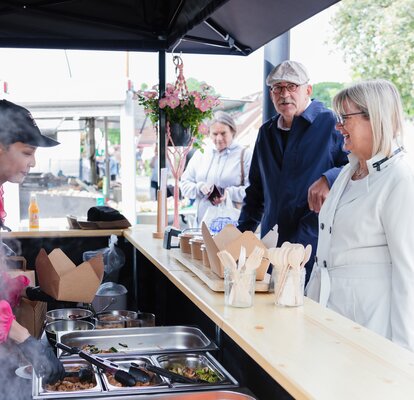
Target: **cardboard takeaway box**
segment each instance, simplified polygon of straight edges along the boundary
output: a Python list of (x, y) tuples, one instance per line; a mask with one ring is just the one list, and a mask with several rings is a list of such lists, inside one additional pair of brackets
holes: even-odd
[(91, 303), (102, 280), (104, 272), (104, 267), (102, 255), (100, 254), (87, 261), (77, 266), (66, 256), (62, 250), (57, 248), (48, 255), (44, 249), (41, 249), (36, 259), (36, 270), (40, 288), (46, 293), (53, 297), (57, 300), (78, 302)]
[[(232, 225), (226, 225), (219, 233), (212, 237), (206, 224), (202, 222), (202, 233), (207, 252), (211, 270), (220, 277), (224, 278), (224, 267), (218, 258), (217, 253), (224, 250), (228, 251), (237, 262), (240, 252), (241, 246), (246, 247), (246, 256), (249, 256), (257, 245), (265, 250), (269, 247), (276, 247), (277, 239), (277, 232), (270, 231), (261, 241), (252, 231), (241, 232), (235, 227)], [(264, 278), (270, 263), (267, 258), (263, 258), (261, 264), (256, 271), (256, 280), (263, 280)], [(268, 246), (264, 245), (269, 242)]]
[(38, 301), (31, 301), (25, 298), (22, 298), (19, 305), (14, 309), (14, 313), (16, 317), (16, 321), (27, 329), (32, 336), (36, 338), (39, 338), (43, 330), (43, 326), (46, 316), (47, 307), (47, 303), (42, 302)]

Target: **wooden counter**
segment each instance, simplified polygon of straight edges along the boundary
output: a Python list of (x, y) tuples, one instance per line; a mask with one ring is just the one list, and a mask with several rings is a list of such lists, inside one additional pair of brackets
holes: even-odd
[(346, 400), (363, 399), (407, 399), (414, 398), (414, 354), (396, 345), (374, 333), (306, 298), (303, 307), (291, 308), (277, 307), (273, 301), (273, 294), (256, 293), (254, 307), (245, 309), (232, 308), (224, 305), (224, 295), (212, 291), (192, 273), (169, 255), (169, 251), (162, 248), (162, 240), (152, 239), (153, 227), (137, 226), (124, 231), (124, 236), (190, 300), (250, 356), (277, 382), (296, 399)]
[(66, 218), (58, 218), (54, 219), (43, 219), (41, 220), (39, 229), (28, 229), (28, 223), (20, 226), (10, 227), (13, 231), (9, 232), (5, 231), (0, 231), (0, 238), (7, 239), (35, 238), (50, 237), (54, 238), (59, 237), (96, 237), (109, 236), (112, 234), (119, 236), (123, 235), (123, 229), (103, 229), (95, 230), (73, 229), (69, 228)]

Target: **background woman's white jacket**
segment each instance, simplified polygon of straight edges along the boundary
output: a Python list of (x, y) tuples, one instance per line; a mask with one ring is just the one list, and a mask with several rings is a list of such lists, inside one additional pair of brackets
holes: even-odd
[(380, 172), (375, 167), (375, 163), (384, 158), (380, 153), (368, 162), (369, 174), (353, 197), (349, 198), (338, 207), (338, 201), (357, 167), (357, 160), (351, 155), (349, 164), (343, 168), (321, 210), (319, 217), (319, 237), (316, 262), (307, 288), (307, 296), (401, 345), (414, 351), (414, 170), (406, 153), (401, 152), (380, 165)]
[(203, 153), (199, 150), (195, 152), (193, 156), (190, 160), (182, 176), (180, 186), (181, 191), (184, 196), (190, 199), (196, 199), (195, 205), (197, 206), (197, 217), (198, 223), (200, 223), (209, 204), (211, 204), (200, 191), (201, 186), (205, 183), (214, 184), (219, 187), (227, 189), (229, 195), (232, 201), (241, 203), (245, 196), (245, 189), (249, 184), (248, 177), (251, 161), (252, 154), (249, 148), (245, 149), (243, 157), (244, 180), (242, 183), (241, 162), (241, 153), (244, 147), (238, 143), (233, 141), (229, 147), (221, 152), (217, 151), (215, 146), (210, 144), (205, 148)]

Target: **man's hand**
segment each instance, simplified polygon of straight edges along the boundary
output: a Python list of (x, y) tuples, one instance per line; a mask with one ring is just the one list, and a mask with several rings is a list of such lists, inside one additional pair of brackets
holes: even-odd
[(308, 194), (308, 202), (310, 210), (319, 213), (322, 206), (330, 190), (329, 187), (328, 182), (325, 176), (322, 176), (309, 187)]

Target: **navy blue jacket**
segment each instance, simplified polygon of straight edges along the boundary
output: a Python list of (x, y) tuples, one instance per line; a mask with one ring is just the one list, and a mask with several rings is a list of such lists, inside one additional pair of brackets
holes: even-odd
[[(262, 238), (277, 222), (279, 233), (278, 247), (287, 240), (292, 243), (311, 244), (314, 254), (317, 246), (318, 226), (318, 215), (309, 210), (307, 197), (309, 187), (324, 174), (331, 187), (341, 169), (348, 161), (347, 154), (343, 149), (343, 139), (341, 134), (335, 130), (335, 115), (319, 101), (313, 100), (309, 106), (299, 117), (295, 117), (289, 133), (286, 148), (283, 152), (281, 132), (277, 127), (277, 115), (263, 124), (259, 131), (254, 150), (249, 175), (250, 185), (246, 190), (246, 195), (239, 220), (238, 227), (242, 232), (248, 230), (255, 231), (260, 223)], [(309, 276), (313, 261), (313, 256), (307, 266), (307, 277)]]

